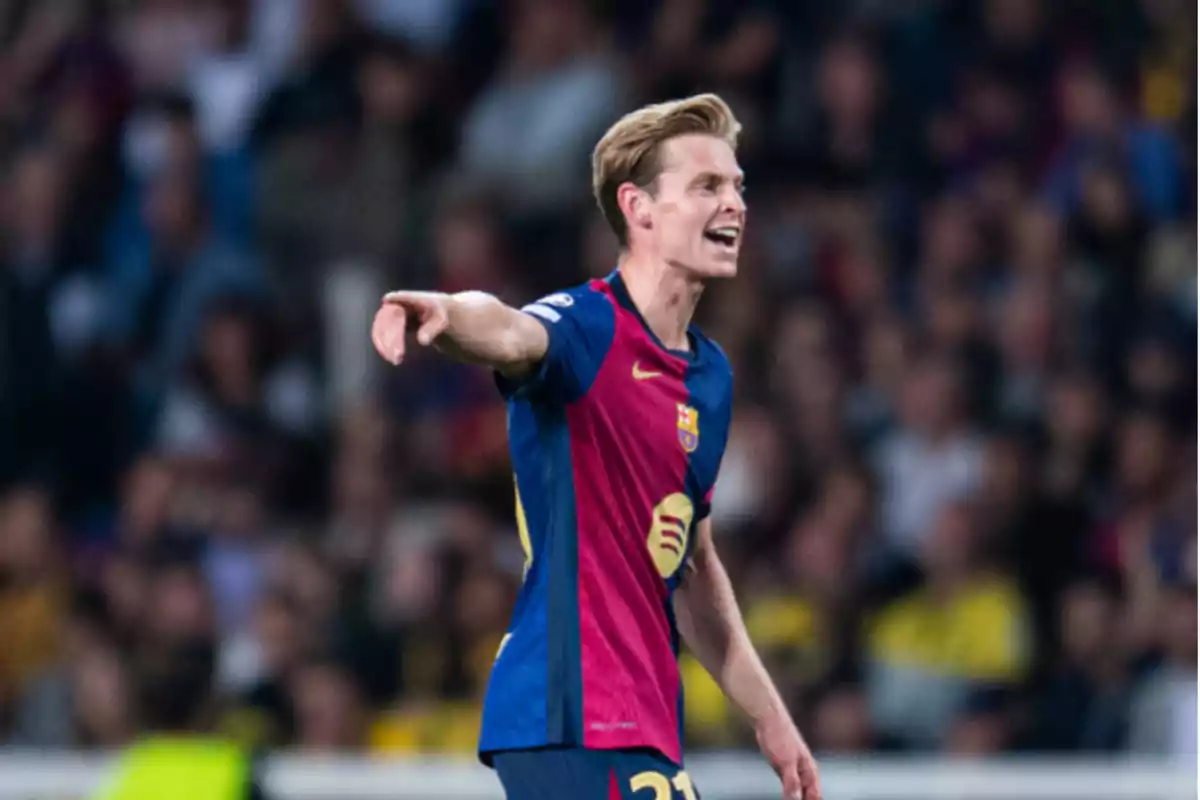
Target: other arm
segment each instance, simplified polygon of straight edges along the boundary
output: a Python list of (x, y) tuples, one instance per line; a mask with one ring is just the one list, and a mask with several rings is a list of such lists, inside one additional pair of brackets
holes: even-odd
[(785, 800), (820, 800), (816, 762), (793, 722), (789, 712), (753, 646), (741, 615), (731, 583), (713, 543), (711, 519), (703, 519), (697, 526), (697, 542), (684, 580), (675, 596), (676, 617), (682, 638), (725, 693), (753, 723), (761, 750), (782, 778)]

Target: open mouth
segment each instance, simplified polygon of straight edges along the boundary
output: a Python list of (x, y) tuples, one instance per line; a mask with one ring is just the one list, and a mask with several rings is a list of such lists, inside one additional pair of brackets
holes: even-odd
[(740, 237), (740, 228), (733, 226), (723, 226), (707, 229), (704, 233), (705, 238), (714, 243), (724, 247), (731, 248), (736, 246)]

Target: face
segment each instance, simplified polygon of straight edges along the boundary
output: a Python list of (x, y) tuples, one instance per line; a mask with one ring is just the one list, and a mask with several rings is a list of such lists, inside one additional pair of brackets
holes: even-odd
[(252, 359), (253, 335), (249, 321), (238, 313), (220, 313), (210, 318), (205, 326), (201, 346), (203, 359), (208, 367), (216, 373), (223, 374), (236, 374), (249, 370)]
[(23, 156), (16, 167), (11, 189), (10, 211), (13, 216), (12, 223), (20, 235), (29, 239), (39, 240), (51, 237), (57, 227), (62, 203), (62, 167), (50, 154), (33, 152)]
[(1134, 417), (1126, 422), (1119, 436), (1117, 470), (1120, 482), (1129, 493), (1138, 494), (1152, 492), (1160, 483), (1170, 464), (1171, 443), (1168, 432), (1162, 424), (1148, 417)]
[(630, 203), (631, 237), (641, 239), (651, 251), (672, 265), (698, 278), (727, 278), (736, 275), (738, 258), (744, 233), (746, 206), (742, 196), (743, 176), (732, 147), (723, 140), (708, 135), (686, 135), (670, 140), (661, 147), (662, 170), (657, 180), (654, 193), (638, 191)]
[(411, 118), (419, 101), (420, 81), (414, 70), (400, 60), (378, 54), (367, 61), (359, 74), (359, 88), (366, 114), (372, 119), (386, 123), (400, 123)]
[(870, 715), (866, 698), (862, 691), (848, 687), (833, 690), (819, 700), (815, 714), (814, 731), (820, 749), (831, 753), (849, 753), (862, 752), (870, 747), (872, 736)]
[(849, 530), (857, 527), (869, 518), (871, 511), (871, 488), (861, 475), (850, 469), (840, 469), (827, 477), (823, 487), (821, 504), (828, 514)]
[(84, 655), (74, 666), (76, 712), (80, 725), (91, 738), (104, 745), (119, 746), (131, 731), (129, 684), (129, 678), (120, 660), (112, 652), (94, 651)]
[(1018, 444), (1010, 440), (998, 439), (988, 444), (984, 466), (983, 493), (988, 502), (996, 506), (1010, 508), (1018, 504), (1022, 497), (1024, 485), (1022, 454)]
[(815, 596), (829, 598), (837, 595), (846, 583), (840, 579), (849, 569), (847, 544), (844, 532), (836, 527), (836, 521), (814, 511), (800, 521), (790, 534), (786, 554), (789, 570), (794, 578)]
[(1095, 385), (1085, 378), (1074, 378), (1068, 377), (1060, 381), (1051, 391), (1049, 419), (1051, 434), (1058, 444), (1071, 447), (1086, 446), (1101, 433), (1105, 418), (1103, 400)]
[(449, 290), (456, 290), (461, 287), (488, 286), (496, 282), (495, 272), (497, 263), (501, 260), (501, 243), (492, 219), (485, 214), (476, 210), (464, 210), (450, 213), (441, 219), (436, 228), (435, 244), (440, 282)]
[(931, 577), (958, 577), (968, 570), (975, 553), (976, 524), (967, 505), (952, 502), (942, 508), (923, 547), (923, 565)]
[(987, 3), (985, 14), (987, 25), (993, 36), (1002, 41), (1011, 41), (1020, 42), (1028, 40), (1037, 32), (1040, 24), (1040, 4), (1026, 0), (993, 0)]
[(200, 211), (193, 181), (191, 175), (177, 174), (165, 174), (150, 188), (143, 209), (146, 224), (160, 242), (173, 244), (183, 241), (199, 222)]
[(1179, 361), (1167, 345), (1157, 342), (1148, 342), (1136, 347), (1127, 357), (1126, 368), (1129, 384), (1139, 393), (1151, 397), (1168, 395), (1178, 387), (1182, 379)]
[(863, 357), (866, 367), (867, 382), (876, 387), (892, 391), (901, 384), (906, 371), (908, 359), (907, 344), (904, 330), (899, 324), (887, 321), (882, 321), (874, 324), (868, 329), (865, 340)]
[(390, 623), (402, 624), (433, 616), (444, 585), (443, 567), (441, 562), (430, 549), (416, 546), (399, 546), (390, 556), (387, 563), (382, 567), (382, 616)]
[(124, 487), (123, 510), (125, 525), (121, 533), (133, 544), (149, 541), (167, 521), (176, 489), (176, 475), (167, 463), (146, 457), (133, 468)]
[(973, 335), (978, 315), (973, 301), (968, 293), (950, 290), (936, 293), (929, 301), (928, 325), (931, 336), (937, 343), (950, 347), (962, 345), (968, 342)]
[(280, 674), (295, 661), (301, 651), (301, 622), (296, 614), (288, 604), (276, 598), (268, 598), (258, 608), (254, 623), (255, 631), (268, 670), (274, 674)]
[(389, 486), (385, 471), (370, 460), (359, 457), (344, 456), (337, 461), (334, 476), (334, 502), (340, 514), (350, 519), (369, 524), (382, 524), (390, 510)]
[(300, 731), (300, 746), (305, 749), (330, 752), (360, 746), (361, 728), (359, 700), (356, 687), (349, 676), (335, 667), (323, 665), (313, 665), (302, 670), (294, 681), (293, 698)]
[(1027, 285), (1016, 288), (1005, 301), (997, 333), (1003, 355), (1015, 370), (1035, 372), (1048, 369), (1053, 352), (1055, 315), (1054, 300), (1049, 291), (1039, 286)]
[(509, 586), (500, 574), (484, 570), (479, 570), (468, 576), (459, 589), (456, 599), (456, 622), (461, 632), (473, 640), (491, 633), (503, 632), (507, 621), (507, 610), (511, 605)]
[(956, 375), (949, 366), (935, 362), (926, 362), (911, 370), (905, 377), (902, 401), (902, 415), (907, 425), (920, 431), (931, 432), (941, 431), (952, 425), (958, 415), (958, 384)]
[(870, 53), (856, 42), (839, 42), (828, 49), (823, 56), (818, 75), (820, 100), (823, 106), (831, 116), (845, 120), (867, 120), (874, 114), (878, 104), (878, 77), (875, 63)]
[(1114, 104), (1109, 85), (1099, 73), (1088, 65), (1080, 65), (1066, 71), (1062, 79), (1061, 92), (1064, 115), (1069, 125), (1077, 131), (1085, 133), (1102, 132), (1108, 127), (1116, 116)]
[(931, 209), (924, 223), (923, 247), (927, 268), (934, 273), (933, 277), (955, 275), (970, 267), (977, 259), (980, 244), (971, 209), (955, 198), (946, 197)]
[(1164, 604), (1165, 608), (1161, 619), (1163, 646), (1167, 657), (1176, 664), (1194, 668), (1197, 652), (1197, 607), (1194, 591), (1178, 589), (1171, 592)]
[(1083, 179), (1082, 194), (1081, 200), (1085, 217), (1102, 230), (1119, 230), (1131, 220), (1132, 207), (1127, 187), (1122, 175), (1110, 167), (1098, 166), (1087, 171)]
[(156, 576), (151, 595), (152, 625), (156, 632), (169, 639), (189, 640), (206, 638), (212, 629), (212, 611), (206, 585), (198, 575), (187, 569), (177, 569)]
[(1114, 609), (1112, 599), (1098, 586), (1084, 583), (1071, 587), (1062, 599), (1060, 610), (1060, 626), (1063, 632), (1063, 646), (1067, 656), (1078, 664), (1087, 664), (1105, 653), (1106, 644), (1114, 619)]
[(135, 631), (144, 621), (149, 605), (150, 579), (145, 569), (136, 562), (127, 558), (115, 558), (106, 566), (103, 576), (103, 590), (109, 611), (119, 629), (126, 631)]
[(52, 513), (47, 499), (39, 490), (16, 490), (0, 510), (0, 572), (9, 572), (15, 576), (33, 578), (38, 576), (53, 560), (53, 528)]
[(1061, 219), (1050, 210), (1040, 205), (1025, 209), (1014, 217), (1011, 232), (1014, 266), (1022, 272), (1037, 276), (1057, 273), (1062, 266), (1063, 234)]

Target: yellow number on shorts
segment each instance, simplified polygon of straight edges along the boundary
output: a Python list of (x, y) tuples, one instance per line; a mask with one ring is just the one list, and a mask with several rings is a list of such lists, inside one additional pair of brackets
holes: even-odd
[(686, 800), (697, 800), (693, 784), (688, 774), (684, 771), (679, 771), (672, 780), (675, 788), (683, 794)]
[(647, 771), (635, 775), (631, 780), (630, 784), (631, 790), (635, 793), (647, 788), (654, 789), (654, 800), (671, 800), (671, 783), (665, 775), (657, 772)]
[(631, 779), (630, 788), (635, 793), (648, 788), (654, 791), (654, 800), (671, 800), (672, 794), (671, 790), (672, 784), (688, 800), (697, 800), (694, 788), (689, 775), (684, 771), (678, 772), (672, 780), (662, 773), (650, 771), (637, 774)]
[(686, 553), (689, 535), (694, 513), (694, 507), (689, 497), (682, 493), (673, 493), (664, 498), (653, 510), (650, 530), (648, 534), (647, 545), (660, 576), (667, 579), (677, 571)]

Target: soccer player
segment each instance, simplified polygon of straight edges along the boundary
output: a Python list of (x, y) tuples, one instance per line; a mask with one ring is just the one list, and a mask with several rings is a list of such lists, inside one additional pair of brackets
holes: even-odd
[(461, 360), (490, 367), (508, 404), (508, 428), (515, 475), (517, 526), (526, 557), (524, 579), (510, 626), (496, 657), (483, 710), (480, 755), (496, 769), (510, 800), (545, 800), (567, 796), (580, 800), (696, 800), (696, 792), (682, 766), (682, 692), (677, 657), (680, 636), (754, 726), (761, 750), (781, 777), (785, 800), (820, 800), (816, 763), (748, 638), (729, 579), (714, 546), (708, 506), (731, 423), (732, 374), (725, 354), (690, 323), (706, 283), (735, 277), (746, 212), (735, 148), (741, 127), (720, 97), (708, 94), (642, 108), (614, 123), (593, 153), (593, 187), (598, 204), (622, 246), (619, 261), (610, 276), (541, 299), (517, 310), (484, 293), (390, 292), (373, 322), (372, 340), (383, 358), (400, 365), (408, 331), (415, 330), (417, 342)]

